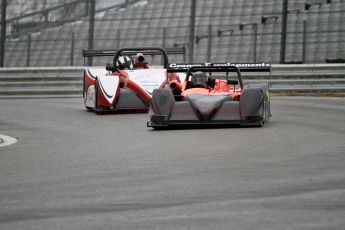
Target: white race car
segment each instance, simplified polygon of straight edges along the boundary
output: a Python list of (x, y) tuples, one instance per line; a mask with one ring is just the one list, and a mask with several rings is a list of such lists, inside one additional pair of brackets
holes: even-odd
[[(163, 88), (171, 81), (180, 81), (177, 73), (168, 73), (167, 69), (168, 65), (168, 58), (166, 49), (155, 47), (146, 47), (142, 48), (122, 48), (115, 51), (93, 51), (83, 50), (83, 58), (97, 56), (114, 56), (113, 60), (113, 64), (108, 64), (105, 68), (95, 67), (88, 67), (84, 69), (83, 86), (83, 90), (84, 104), (86, 109), (96, 111), (97, 113), (106, 112), (132, 113), (147, 112), (151, 99), (151, 95), (154, 89)], [(149, 67), (147, 63), (144, 55), (163, 55), (163, 66), (158, 67)], [(179, 50), (173, 50), (172, 53), (177, 54)], [(131, 55), (135, 55), (135, 58), (130, 58)]]

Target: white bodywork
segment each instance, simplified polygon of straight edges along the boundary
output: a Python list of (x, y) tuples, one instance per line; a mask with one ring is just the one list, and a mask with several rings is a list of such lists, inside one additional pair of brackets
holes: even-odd
[[(166, 69), (139, 69), (137, 70), (126, 70), (127, 74), (128, 72), (129, 79), (144, 89), (150, 94), (152, 94), (153, 90), (159, 88), (166, 79), (167, 73)], [(116, 76), (109, 76), (109, 72), (103, 68), (89, 68), (88, 71), (93, 77), (97, 77), (99, 84), (100, 88), (110, 104), (114, 101), (118, 87), (119, 82), (119, 78)], [(91, 108), (95, 108), (95, 104), (96, 100), (95, 95), (95, 88), (93, 84), (86, 90), (85, 101), (85, 105)]]
[(91, 108), (95, 108), (95, 89), (94, 85), (93, 85), (89, 87), (85, 96), (85, 106)]
[(103, 94), (107, 100), (110, 104), (112, 103), (116, 95), (116, 92), (118, 88), (119, 82), (119, 77), (117, 76), (104, 76), (104, 75), (98, 77), (99, 86)]
[(167, 73), (166, 69), (142, 69), (138, 70), (127, 70), (126, 72), (128, 73), (129, 79), (144, 89), (149, 93), (152, 94), (153, 90), (159, 88), (161, 85), (166, 79)]
[[(97, 76), (99, 88), (100, 88), (103, 94), (109, 103), (109, 104), (113, 103), (114, 100), (116, 95), (116, 91), (118, 88), (119, 82), (119, 78), (120, 77), (116, 76), (100, 75), (102, 76)], [(86, 94), (86, 98), (85, 105), (88, 107), (95, 108), (96, 99), (95, 94), (95, 86), (91, 85), (88, 89)]]

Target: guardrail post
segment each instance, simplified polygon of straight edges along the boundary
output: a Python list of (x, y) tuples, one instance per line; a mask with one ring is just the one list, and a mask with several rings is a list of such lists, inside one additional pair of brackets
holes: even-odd
[(0, 47), (0, 67), (4, 67), (5, 51), (6, 33), (6, 16), (7, 4), (7, 0), (2, 0), (1, 3), (1, 34), (0, 38), (1, 42)]
[(27, 37), (27, 59), (26, 66), (28, 67), (30, 66), (31, 50), (31, 39), (32, 41), (31, 36), (31, 35), (30, 33)]
[(70, 65), (73, 66), (74, 66), (74, 53), (75, 39), (74, 32), (72, 32), (71, 37), (71, 61)]
[(305, 19), (303, 22), (303, 38), (302, 47), (303, 45), (302, 50), (302, 63), (305, 63), (306, 61), (306, 36), (307, 24)]

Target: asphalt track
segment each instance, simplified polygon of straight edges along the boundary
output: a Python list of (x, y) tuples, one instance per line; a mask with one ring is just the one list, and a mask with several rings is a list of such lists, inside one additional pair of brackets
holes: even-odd
[(18, 142), (12, 145), (0, 148), (0, 230), (31, 229), (35, 230), (62, 229), (98, 230), (105, 229), (271, 229), (345, 229), (345, 98), (272, 97), (272, 121), (269, 126), (262, 128), (244, 128), (240, 127), (153, 131), (146, 127), (147, 114), (121, 115), (97, 115), (83, 110), (82, 99), (56, 99), (0, 100), (0, 133), (17, 138)]

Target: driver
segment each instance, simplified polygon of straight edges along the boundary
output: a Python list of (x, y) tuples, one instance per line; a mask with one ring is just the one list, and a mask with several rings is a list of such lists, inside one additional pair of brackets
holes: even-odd
[(116, 64), (118, 68), (118, 69), (123, 70), (131, 70), (133, 69), (133, 65), (131, 59), (127, 56), (120, 56), (116, 62)]
[(208, 78), (204, 72), (199, 71), (195, 72), (192, 76), (191, 81), (192, 82), (194, 87), (208, 88)]

